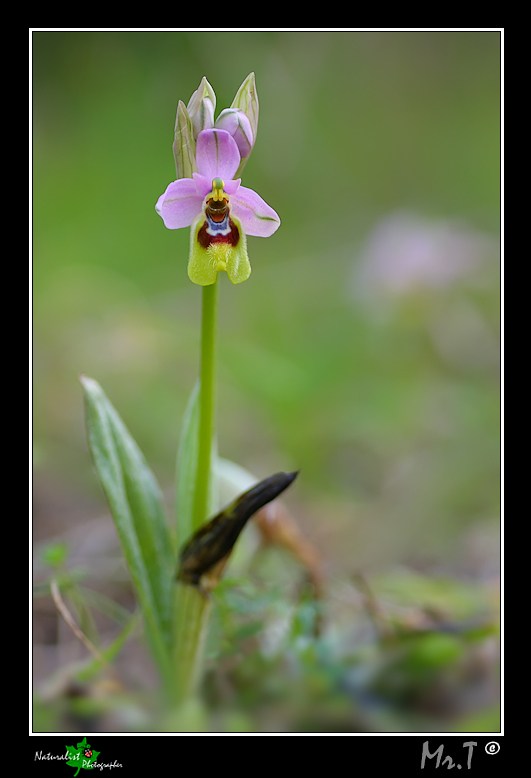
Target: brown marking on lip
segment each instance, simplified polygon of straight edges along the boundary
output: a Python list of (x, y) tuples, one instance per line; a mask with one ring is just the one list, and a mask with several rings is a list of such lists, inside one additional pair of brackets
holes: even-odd
[(218, 234), (214, 236), (207, 231), (208, 225), (208, 218), (203, 224), (199, 230), (197, 237), (199, 244), (206, 249), (212, 244), (219, 243), (226, 243), (234, 248), (238, 244), (240, 237), (240, 231), (229, 216), (230, 233), (224, 235)]

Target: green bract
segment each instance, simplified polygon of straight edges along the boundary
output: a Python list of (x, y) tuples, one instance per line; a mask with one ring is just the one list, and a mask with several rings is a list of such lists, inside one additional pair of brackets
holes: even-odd
[(173, 150), (177, 175), (177, 179), (186, 178), (190, 178), (196, 170), (195, 159), (195, 141), (192, 128), (192, 124), (188, 113), (186, 107), (182, 101), (179, 101), (176, 118), (174, 137)]
[[(259, 112), (259, 106), (255, 82), (255, 74), (251, 73), (244, 81), (238, 90), (230, 108), (242, 111), (246, 116), (250, 124), (253, 140), (253, 146), (256, 141)], [(243, 159), (235, 176), (240, 175), (248, 158)]]
[(213, 89), (205, 77), (203, 77), (200, 86), (192, 96), (188, 104), (187, 109), (193, 128), (195, 139), (203, 129), (211, 129), (214, 125), (214, 115), (216, 104), (216, 96)]

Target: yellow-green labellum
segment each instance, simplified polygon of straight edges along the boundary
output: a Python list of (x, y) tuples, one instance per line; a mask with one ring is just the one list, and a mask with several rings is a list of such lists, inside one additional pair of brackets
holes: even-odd
[(230, 210), (226, 199), (215, 200), (208, 200), (204, 211), (193, 223), (191, 229), (191, 240), (188, 273), (190, 280), (199, 285), (205, 286), (215, 283), (217, 272), (226, 271), (233, 284), (241, 283), (249, 277), (251, 270), (247, 252), (246, 237), (238, 219), (230, 214)]

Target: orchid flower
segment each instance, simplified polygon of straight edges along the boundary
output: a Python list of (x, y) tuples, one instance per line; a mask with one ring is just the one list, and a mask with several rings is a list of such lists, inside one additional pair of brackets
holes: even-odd
[[(155, 206), (167, 229), (176, 229), (192, 226), (188, 274), (194, 283), (204, 286), (214, 284), (218, 271), (226, 271), (233, 284), (241, 283), (249, 277), (251, 270), (247, 252), (246, 235), (268, 237), (278, 229), (280, 220), (276, 212), (253, 190), (240, 185), (241, 179), (235, 177), (242, 169), (252, 149), (256, 135), (258, 108), (254, 88), (254, 77), (252, 73), (239, 90), (232, 107), (223, 111), (212, 128), (215, 103), (215, 94), (205, 78), (186, 108), (180, 102), (177, 115), (174, 149), (178, 179), (170, 184)], [(248, 113), (240, 107), (242, 105), (248, 109)], [(183, 173), (192, 174), (184, 178)]]

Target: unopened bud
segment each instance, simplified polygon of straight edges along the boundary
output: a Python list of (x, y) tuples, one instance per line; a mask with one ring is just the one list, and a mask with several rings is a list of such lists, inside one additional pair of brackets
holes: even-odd
[(204, 76), (199, 87), (190, 99), (187, 108), (193, 128), (194, 139), (197, 139), (198, 134), (203, 130), (208, 129), (212, 129), (214, 125), (214, 115), (216, 103), (216, 96), (213, 89)]
[(238, 90), (230, 107), (244, 112), (248, 119), (250, 124), (254, 143), (256, 140), (258, 124), (259, 108), (254, 73), (251, 73), (244, 81)]
[(216, 121), (215, 126), (216, 128), (228, 131), (236, 141), (240, 154), (242, 160), (246, 159), (251, 153), (254, 143), (254, 138), (250, 122), (247, 116), (243, 111), (233, 108), (229, 108), (222, 111)]
[(174, 137), (173, 150), (177, 175), (177, 179), (184, 178), (191, 178), (194, 172), (197, 172), (195, 160), (195, 142), (191, 122), (186, 107), (182, 101), (179, 101), (176, 118)]

